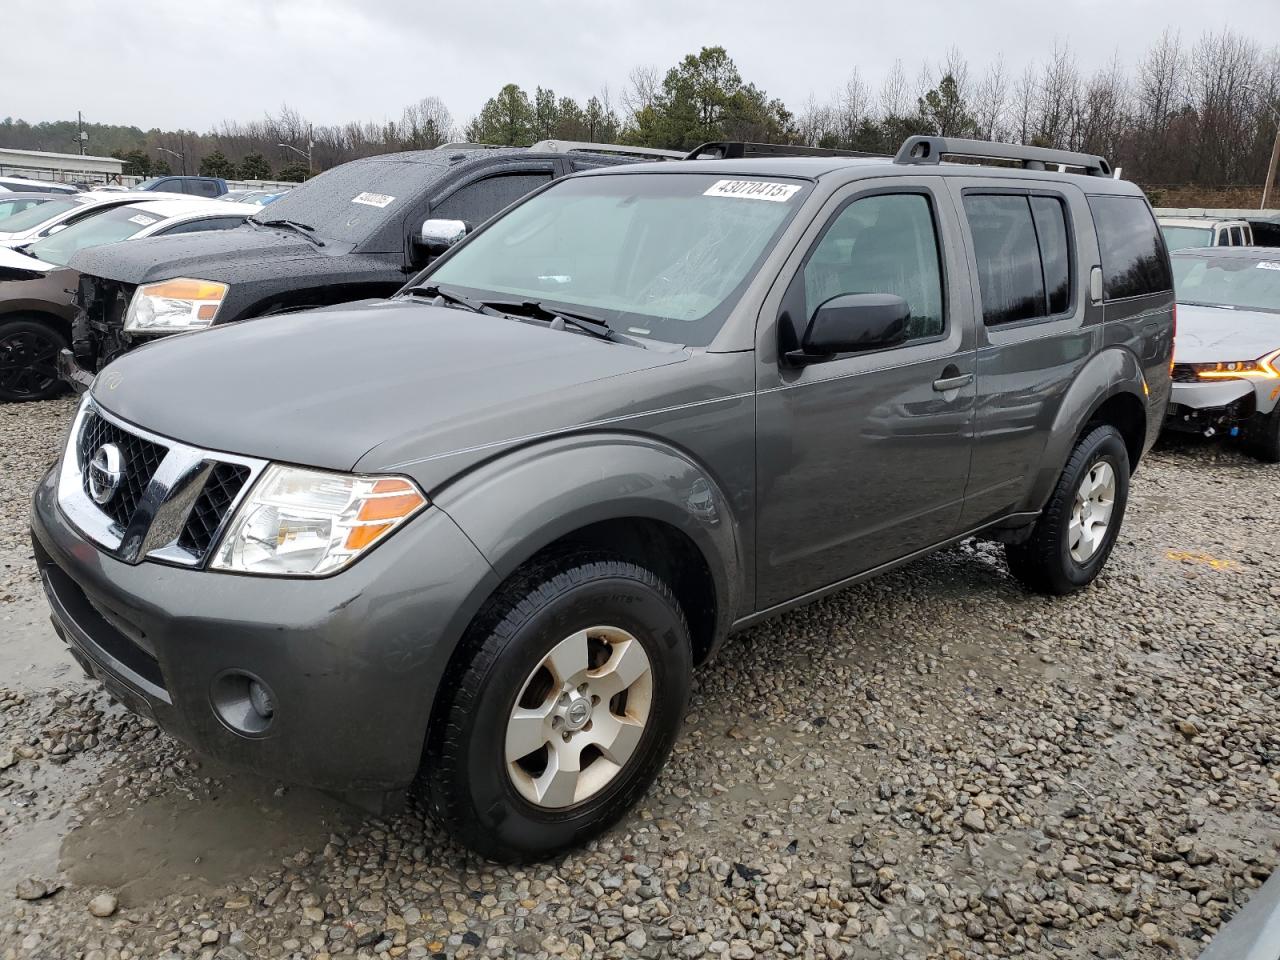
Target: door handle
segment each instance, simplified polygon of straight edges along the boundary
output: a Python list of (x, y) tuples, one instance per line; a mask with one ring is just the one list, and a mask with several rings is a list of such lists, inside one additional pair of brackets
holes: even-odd
[(943, 393), (959, 389), (972, 383), (975, 376), (971, 373), (962, 374), (960, 375), (946, 377), (933, 381), (933, 389), (937, 392)]

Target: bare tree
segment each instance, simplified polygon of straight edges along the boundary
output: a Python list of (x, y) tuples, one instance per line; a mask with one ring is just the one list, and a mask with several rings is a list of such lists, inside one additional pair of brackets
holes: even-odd
[(654, 105), (661, 89), (661, 75), (656, 67), (640, 65), (632, 68), (628, 76), (627, 83), (624, 87), (620, 99), (628, 121), (632, 120), (640, 112)]
[(1006, 128), (1007, 121), (1006, 114), (1009, 96), (1009, 77), (1005, 67), (1003, 56), (999, 56), (989, 67), (981, 82), (977, 85), (974, 95), (974, 116), (979, 136), (988, 140), (997, 140), (1006, 139), (1010, 135)]

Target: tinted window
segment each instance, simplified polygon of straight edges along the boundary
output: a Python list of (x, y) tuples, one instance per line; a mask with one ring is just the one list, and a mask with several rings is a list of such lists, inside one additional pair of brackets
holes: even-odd
[(1144, 199), (1137, 197), (1113, 197), (1091, 196), (1089, 203), (1093, 215), (1100, 248), (1104, 281), (1105, 299), (1119, 299), (1169, 290), (1172, 286), (1168, 258), (1152, 214)]
[(184, 222), (158, 231), (156, 235), (162, 235), (166, 236), (185, 233), (204, 232), (204, 231), (230, 229), (241, 225), (245, 222), (243, 217), (215, 217)]
[(486, 178), (463, 187), (444, 199), (432, 205), (430, 216), (435, 219), (452, 219), (465, 221), (469, 228), (476, 226), (507, 206), (548, 182), (552, 179), (551, 172), (500, 175)]
[(1232, 245), (1241, 246), (1245, 244), (1243, 233), (1243, 229), (1240, 227), (1231, 227), (1231, 239)]
[(941, 278), (937, 238), (928, 199), (918, 194), (869, 196), (849, 204), (834, 218), (803, 267), (807, 317), (811, 317), (820, 305), (838, 295), (861, 293), (886, 293), (902, 297), (911, 308), (908, 340), (939, 336), (945, 329), (942, 305)]
[(1039, 248), (1048, 303), (1048, 313), (1053, 315), (1065, 312), (1069, 308), (1071, 275), (1070, 252), (1064, 205), (1061, 200), (1053, 197), (1033, 196), (1030, 201)]
[(217, 183), (213, 181), (201, 180), (188, 181), (190, 187), (189, 192), (195, 195), (210, 198), (215, 198), (219, 195)]
[(1048, 316), (1044, 276), (1030, 204), (1026, 196), (965, 194), (963, 201), (973, 240), (984, 321), (989, 325), (1008, 323)]

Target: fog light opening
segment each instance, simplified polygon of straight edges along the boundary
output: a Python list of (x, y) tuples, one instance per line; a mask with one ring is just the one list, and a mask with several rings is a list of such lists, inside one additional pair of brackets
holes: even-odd
[(212, 706), (220, 721), (232, 731), (242, 736), (255, 737), (264, 735), (274, 720), (277, 709), (275, 696), (268, 685), (258, 677), (241, 671), (227, 671), (215, 679), (211, 691)]

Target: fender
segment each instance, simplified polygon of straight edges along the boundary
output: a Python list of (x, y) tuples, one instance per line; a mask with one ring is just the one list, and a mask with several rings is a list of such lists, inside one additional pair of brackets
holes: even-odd
[(477, 547), (502, 580), (539, 551), (576, 530), (604, 521), (636, 518), (663, 522), (686, 534), (703, 555), (715, 585), (716, 617), (713, 646), (723, 639), (741, 607), (743, 572), (746, 568), (739, 522), (723, 489), (708, 470), (679, 449), (648, 436), (619, 433), (594, 433), (560, 436), (489, 461), (432, 495), (433, 504), (448, 514)]
[(1104, 403), (1117, 394), (1131, 394), (1147, 410), (1145, 382), (1141, 367), (1135, 355), (1124, 347), (1116, 346), (1103, 349), (1088, 361), (1075, 378), (1059, 406), (1036, 478), (1024, 507), (1029, 511), (1039, 511), (1048, 500), (1084, 427)]

